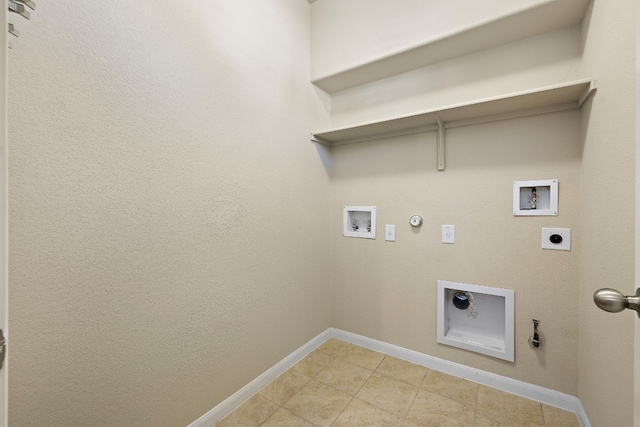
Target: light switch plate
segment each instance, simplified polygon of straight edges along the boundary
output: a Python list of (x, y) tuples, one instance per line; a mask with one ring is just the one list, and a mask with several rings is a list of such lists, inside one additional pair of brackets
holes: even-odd
[(385, 240), (388, 241), (395, 241), (396, 239), (396, 234), (395, 225), (393, 224), (385, 224)]
[[(570, 251), (571, 247), (571, 230), (568, 228), (542, 228), (542, 248), (544, 249), (559, 250)], [(551, 237), (555, 235), (561, 236), (562, 240), (560, 243), (553, 243)]]

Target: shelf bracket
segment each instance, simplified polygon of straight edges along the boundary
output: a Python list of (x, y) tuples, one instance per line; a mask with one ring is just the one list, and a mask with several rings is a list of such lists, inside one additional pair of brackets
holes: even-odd
[(311, 134), (310, 141), (314, 143), (315, 143), (327, 146), (331, 146), (331, 143), (328, 141), (324, 140), (324, 139), (319, 137), (312, 133)]
[(438, 171), (443, 171), (445, 168), (445, 125), (443, 121), (439, 117), (437, 113), (434, 113), (437, 123), (438, 127), (437, 134), (437, 151)]
[(597, 88), (597, 80), (592, 80), (589, 85), (583, 92), (580, 96), (578, 100), (578, 108), (582, 107), (582, 105), (588, 98)]

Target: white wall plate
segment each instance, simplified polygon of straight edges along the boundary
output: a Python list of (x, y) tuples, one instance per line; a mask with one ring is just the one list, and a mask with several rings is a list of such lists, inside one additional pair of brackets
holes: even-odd
[(516, 181), (513, 184), (513, 216), (558, 216), (558, 179), (550, 180)]
[(343, 213), (343, 235), (346, 237), (355, 237), (372, 239), (376, 238), (376, 206), (344, 206)]
[(571, 251), (571, 229), (567, 228), (542, 228), (542, 238), (541, 247), (544, 249)]

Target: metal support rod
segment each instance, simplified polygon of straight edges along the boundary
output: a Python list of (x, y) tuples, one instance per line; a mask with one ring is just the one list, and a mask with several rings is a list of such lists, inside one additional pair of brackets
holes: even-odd
[(438, 125), (437, 138), (437, 147), (438, 169), (439, 171), (443, 171), (445, 168), (445, 132), (444, 123), (439, 117), (437, 113), (434, 113)]
[(10, 23), (8, 23), (8, 32), (14, 36), (17, 37), (19, 37), (19, 31), (15, 29), (15, 28), (14, 24)]
[(28, 19), (30, 18), (30, 13), (26, 9), (24, 4), (21, 4), (16, 2), (12, 0), (8, 0), (8, 10), (12, 12), (17, 13)]
[(19, 3), (22, 3), (29, 7), (30, 9), (35, 10), (36, 6), (36, 3), (32, 0), (12, 0)]

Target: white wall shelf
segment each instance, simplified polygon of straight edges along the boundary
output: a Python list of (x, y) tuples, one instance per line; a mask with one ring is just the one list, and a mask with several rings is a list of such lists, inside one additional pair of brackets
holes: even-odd
[(438, 170), (444, 170), (444, 130), (451, 128), (533, 115), (580, 108), (585, 101), (596, 88), (596, 80), (587, 79), (554, 85), (447, 106), (396, 117), (313, 133), (310, 139), (314, 142), (329, 146), (336, 146), (431, 131), (438, 131)]
[(329, 93), (334, 93), (374, 81), (452, 59), (458, 57), (514, 42), (578, 24), (582, 22), (591, 0), (552, 0), (539, 5), (468, 28), (437, 38), (369, 62), (355, 66), (324, 76), (312, 76), (311, 83)]

